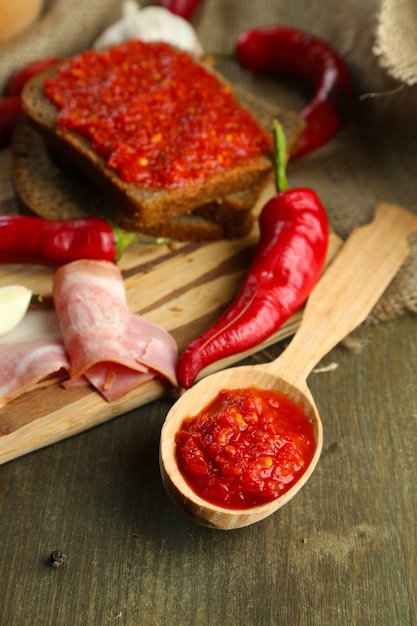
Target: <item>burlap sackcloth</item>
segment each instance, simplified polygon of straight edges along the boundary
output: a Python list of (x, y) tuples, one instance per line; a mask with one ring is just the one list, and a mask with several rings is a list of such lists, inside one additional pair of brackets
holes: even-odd
[[(356, 109), (349, 122), (334, 140), (315, 152), (291, 163), (288, 172), (290, 186), (310, 186), (319, 194), (328, 212), (332, 228), (344, 239), (354, 227), (370, 221), (377, 202), (386, 202), (398, 205), (417, 213), (417, 49), (417, 0), (322, 0), (318, 2), (301, 0), (204, 0), (193, 21), (205, 50), (213, 53), (231, 50), (240, 31), (251, 27), (279, 23), (307, 30), (328, 40), (344, 57), (351, 71), (358, 99)], [(0, 88), (18, 67), (36, 57), (73, 54), (89, 46), (94, 40), (120, 13), (121, 0), (46, 0), (45, 12), (40, 21), (23, 36), (1, 47)], [(234, 62), (220, 61), (217, 67), (231, 80), (237, 82), (273, 103), (298, 110), (305, 104), (311, 93), (301, 85), (284, 77), (256, 76), (239, 69)], [(417, 312), (417, 235), (411, 238), (411, 254), (369, 318), (373, 322), (390, 319), (410, 311)]]

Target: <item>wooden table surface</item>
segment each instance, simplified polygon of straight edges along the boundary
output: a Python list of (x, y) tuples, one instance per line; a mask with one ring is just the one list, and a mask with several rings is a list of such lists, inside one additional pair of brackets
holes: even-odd
[[(176, 511), (163, 490), (158, 467), (158, 447), (161, 424), (175, 397), (167, 396), (81, 434), (0, 466), (0, 626), (76, 626), (102, 626), (120, 624), (131, 626), (276, 626), (415, 626), (417, 622), (417, 500), (416, 477), (417, 441), (417, 317), (408, 315), (394, 321), (356, 329), (347, 345), (338, 345), (308, 380), (324, 423), (324, 449), (316, 471), (302, 491), (275, 515), (253, 526), (234, 531), (217, 531), (196, 526)], [(277, 356), (284, 346), (281, 342), (245, 361), (258, 362)], [(56, 548), (65, 552), (67, 559), (59, 568), (53, 568), (47, 559)], [(0, 195), (8, 200), (10, 189), (2, 189)]]

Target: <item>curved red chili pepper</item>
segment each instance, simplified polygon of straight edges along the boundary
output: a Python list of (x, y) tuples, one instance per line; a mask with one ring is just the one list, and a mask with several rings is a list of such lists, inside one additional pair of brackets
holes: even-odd
[(320, 275), (325, 261), (328, 238), (327, 216), (316, 194), (310, 189), (299, 188), (280, 193), (266, 204), (259, 218), (260, 238), (252, 264), (237, 297), (215, 323), (187, 346), (180, 358), (177, 373), (179, 383), (182, 388), (190, 387), (201, 370), (217, 360), (255, 347), (270, 336), (303, 304)]
[(165, 8), (172, 12), (172, 13), (181, 17), (187, 20), (191, 19), (201, 1), (202, 0), (157, 0), (156, 4)]
[(53, 221), (34, 216), (9, 215), (0, 217), (0, 263), (32, 263), (55, 266), (82, 259), (107, 260), (113, 262), (117, 261), (126, 247), (135, 241), (140, 241), (148, 243), (166, 243), (168, 239), (152, 237), (122, 230), (101, 218), (97, 217)]
[(300, 112), (307, 124), (295, 154), (290, 159), (295, 159), (319, 147), (329, 141), (346, 121), (354, 106), (354, 99), (352, 83), (348, 69), (344, 61), (330, 45), (319, 37), (291, 27), (278, 25), (251, 29), (240, 34), (236, 44), (236, 56), (240, 65), (244, 68), (257, 72), (285, 73), (302, 79), (310, 83), (315, 89), (314, 96), (305, 108)]

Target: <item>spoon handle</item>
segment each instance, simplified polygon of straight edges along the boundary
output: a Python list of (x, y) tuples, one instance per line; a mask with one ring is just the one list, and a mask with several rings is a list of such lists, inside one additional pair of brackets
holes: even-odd
[(344, 244), (340, 252), (321, 278), (309, 296), (298, 331), (285, 351), (274, 361), (266, 366), (271, 373), (282, 376), (288, 381), (298, 386), (306, 387), (306, 379), (316, 364), (334, 347), (354, 329), (364, 321), (390, 282), (409, 253), (407, 238), (412, 232), (417, 231), (417, 215), (395, 206), (382, 203), (377, 205), (373, 221), (366, 225), (355, 229)]

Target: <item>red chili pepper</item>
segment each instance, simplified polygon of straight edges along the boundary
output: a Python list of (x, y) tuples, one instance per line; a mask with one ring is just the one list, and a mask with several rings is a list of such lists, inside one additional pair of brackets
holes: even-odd
[(169, 242), (167, 238), (158, 238), (131, 232), (125, 231), (101, 218), (97, 217), (53, 221), (34, 216), (9, 215), (0, 217), (0, 263), (34, 263), (44, 265), (58, 266), (79, 259), (107, 260), (113, 262), (117, 261), (126, 247), (135, 241), (158, 244)]
[(236, 56), (240, 65), (244, 68), (257, 72), (273, 72), (284, 73), (298, 77), (310, 83), (315, 89), (314, 96), (301, 113), (307, 124), (296, 152), (290, 159), (294, 159), (314, 150), (330, 140), (344, 123), (351, 112), (354, 104), (353, 87), (348, 69), (342, 58), (328, 43), (316, 36), (294, 28), (278, 25), (247, 30), (239, 35), (236, 46)]
[(279, 192), (264, 206), (259, 219), (260, 239), (251, 265), (238, 295), (217, 321), (187, 346), (180, 358), (177, 373), (180, 386), (184, 388), (190, 387), (198, 374), (203, 368), (220, 359), (255, 347), (270, 336), (304, 303), (323, 270), (328, 242), (328, 221), (326, 212), (315, 192), (307, 188), (288, 189), (285, 177), (285, 142), (281, 128), (275, 132), (278, 156), (277, 187), (284, 190)]
[(24, 86), (31, 78), (62, 61), (62, 57), (51, 57), (49, 58), (39, 59), (31, 62), (20, 69), (10, 80), (6, 88), (6, 95), (13, 96), (20, 96)]
[(22, 112), (22, 105), (20, 97), (14, 96), (7, 96), (0, 99), (0, 148), (7, 146), (10, 142), (14, 128)]
[(165, 8), (172, 12), (172, 13), (181, 17), (187, 20), (191, 19), (201, 1), (202, 0), (157, 0), (156, 4)]

